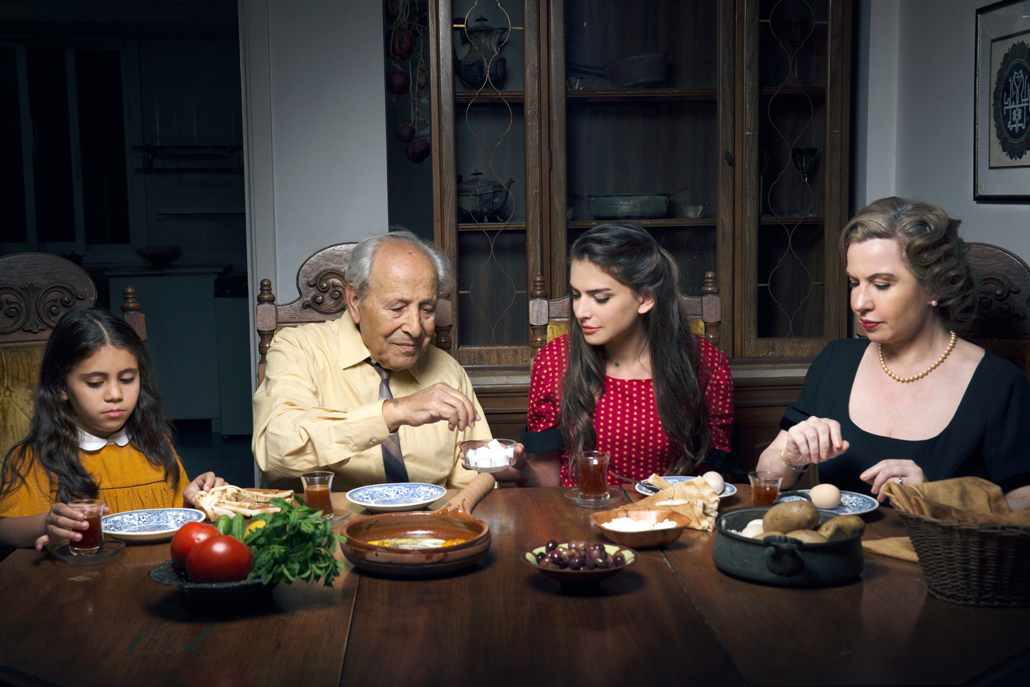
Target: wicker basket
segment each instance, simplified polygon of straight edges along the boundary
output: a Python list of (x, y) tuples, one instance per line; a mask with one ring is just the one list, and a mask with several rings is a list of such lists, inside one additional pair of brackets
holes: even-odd
[(929, 592), (936, 598), (955, 603), (984, 606), (1030, 606), (1030, 528), (1023, 527), (945, 522), (919, 515), (898, 511), (918, 556)]

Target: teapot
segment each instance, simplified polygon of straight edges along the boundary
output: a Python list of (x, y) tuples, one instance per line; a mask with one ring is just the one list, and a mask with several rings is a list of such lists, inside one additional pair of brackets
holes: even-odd
[(510, 187), (515, 182), (513, 178), (503, 185), (497, 181), (482, 178), (482, 173), (475, 171), (467, 181), (462, 182), (460, 174), (458, 178), (457, 201), (459, 221), (480, 223), (496, 221), (506, 205), (510, 194)]
[(497, 28), (484, 24), (487, 20), (483, 15), (476, 20), (476, 25), (471, 27), (467, 26), (461, 32), (461, 38), (472, 45), (466, 54), (457, 64), (459, 76), (466, 86), (473, 89), (480, 89), (488, 84), (487, 75), (489, 71), (489, 82), (495, 89), (500, 89), (506, 76), (505, 59), (499, 56), (501, 40), (509, 30), (508, 28)]

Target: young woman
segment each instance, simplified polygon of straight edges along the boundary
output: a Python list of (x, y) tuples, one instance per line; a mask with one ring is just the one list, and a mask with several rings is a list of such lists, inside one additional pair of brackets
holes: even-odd
[(142, 342), (128, 324), (104, 309), (70, 310), (59, 320), (47, 342), (34, 399), (35, 412), (28, 437), (9, 451), (3, 469), (3, 487), (0, 491), (0, 545), (39, 548), (66, 539), (81, 540), (80, 531), (89, 528), (83, 517), (65, 504), (72, 499), (103, 498), (112, 512), (191, 505), (197, 493), (225, 483), (209, 471), (190, 483), (170, 443), (171, 428), (165, 419), (152, 379), (151, 362)]
[(867, 338), (832, 341), (809, 367), (802, 396), (784, 415), (779, 436), (761, 456), (758, 469), (782, 474), (784, 490), (794, 484), (808, 463), (818, 463), (820, 480), (853, 491), (869, 489), (883, 501), (882, 486), (889, 480), (908, 485), (960, 476), (979, 476), (1000, 485), (1014, 508), (1030, 506), (1030, 461), (1025, 450), (1030, 441), (1030, 386), (1024, 373), (1008, 362), (957, 335), (973, 318), (974, 286), (956, 221), (935, 205), (892, 197), (876, 201), (858, 213), (842, 232), (839, 245), (851, 287), (851, 306)]
[(574, 318), (569, 333), (552, 341), (537, 355), (532, 372), (527, 426), (521, 439), (532, 458), (516, 466), (518, 484), (529, 486), (573, 485), (567, 457), (585, 449), (610, 452), (609, 483), (618, 484), (618, 477), (639, 481), (653, 474), (693, 474), (703, 462), (715, 468), (726, 467), (732, 429), (732, 382), (726, 356), (702, 338), (695, 338), (682, 311), (676, 262), (647, 232), (634, 224), (600, 224), (581, 236), (570, 249), (570, 286)]

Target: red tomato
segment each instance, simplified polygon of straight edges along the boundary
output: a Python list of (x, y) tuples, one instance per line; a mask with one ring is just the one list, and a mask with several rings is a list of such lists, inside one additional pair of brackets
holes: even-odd
[(207, 539), (194, 547), (187, 558), (186, 565), (187, 574), (191, 582), (196, 583), (231, 582), (245, 579), (252, 568), (253, 554), (246, 545), (230, 536), (219, 535)]
[(174, 566), (181, 570), (186, 570), (186, 561), (189, 553), (196, 545), (209, 538), (218, 535), (218, 531), (214, 526), (196, 522), (184, 524), (176, 533), (171, 541), (171, 554)]

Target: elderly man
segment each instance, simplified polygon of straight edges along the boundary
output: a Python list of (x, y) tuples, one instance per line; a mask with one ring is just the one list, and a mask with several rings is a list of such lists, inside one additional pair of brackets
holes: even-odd
[(348, 489), (366, 484), (405, 481), (434, 483), (450, 487), (465, 487), (476, 474), (461, 467), (457, 445), (464, 440), (492, 438), (468, 376), (454, 358), (430, 345), (434, 330), (438, 287), (449, 288), (452, 280), (450, 266), (443, 252), (408, 232), (394, 232), (364, 240), (355, 247), (346, 271), (348, 312), (337, 320), (285, 329), (277, 333), (267, 353), (266, 377), (255, 393), (253, 451), (259, 466), (271, 482), (278, 483), (319, 468), (335, 471), (334, 489)]

